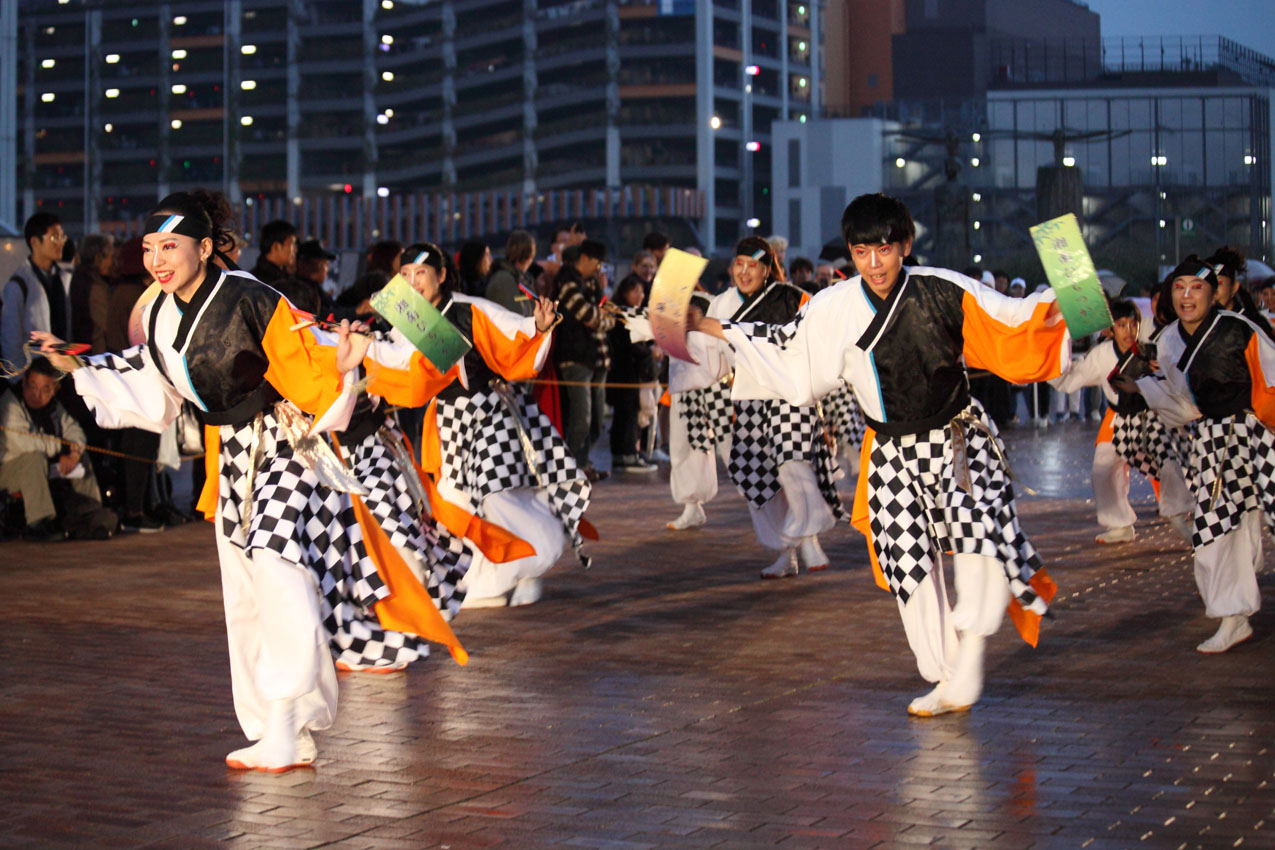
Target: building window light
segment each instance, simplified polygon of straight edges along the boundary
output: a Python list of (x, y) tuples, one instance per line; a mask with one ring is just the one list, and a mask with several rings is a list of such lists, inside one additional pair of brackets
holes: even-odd
[(388, 34), (381, 35), (381, 43), (387, 45), (391, 45), (394, 43), (394, 39), (392, 35)]
[(973, 262), (977, 264), (982, 262), (982, 254), (973, 254)]
[(172, 23), (176, 26), (184, 26), (187, 22), (187, 16), (175, 16)]
[(45, 69), (50, 69), (55, 67), (56, 63), (55, 59), (50, 58), (42, 60), (41, 67)]
[(387, 117), (392, 118), (394, 115), (394, 110), (391, 108), (385, 108), (384, 113)]
[(113, 123), (106, 123), (103, 128), (105, 132), (109, 134), (113, 132)]
[(757, 152), (760, 150), (761, 146), (760, 142), (756, 141), (750, 141), (745, 144), (746, 149), (750, 152)]
[(175, 49), (171, 51), (171, 58), (180, 60), (181, 59), (185, 59), (188, 55), (186, 49)]
[(394, 8), (394, 3), (390, 0), (382, 0), (381, 5), (382, 9), (386, 10), (390, 10)]
[(802, 113), (799, 117), (799, 122), (803, 124), (807, 122), (807, 115)]
[(1167, 156), (1161, 155), (1153, 155), (1151, 158), (1151, 165), (1155, 167), (1161, 167), (1167, 165)]
[(714, 130), (720, 129), (722, 122), (719, 116), (713, 115), (710, 119), (710, 127)]
[(798, 41), (798, 51), (804, 53), (807, 49), (808, 46), (806, 41)]
[(976, 157), (971, 157), (970, 162), (971, 166), (976, 168), (980, 166), (981, 162), (980, 158)]
[(753, 64), (744, 67), (744, 73), (749, 76), (756, 76), (760, 74), (760, 69), (758, 65)]
[(906, 159), (902, 157), (898, 157), (895, 161), (896, 168), (901, 168), (905, 167), (906, 163)]
[(182, 94), (186, 93), (187, 89), (186, 85), (182, 84), (173, 84), (170, 91), (174, 94)]
[(1166, 220), (1164, 219), (1159, 219), (1159, 227), (1161, 228), (1165, 228), (1167, 224)]
[(977, 143), (981, 141), (981, 134), (977, 132), (974, 132), (971, 137), (973, 142)]
[(804, 77), (800, 77), (798, 80), (798, 86), (801, 88), (805, 88), (808, 84), (808, 80)]
[(981, 223), (979, 220), (975, 220), (972, 224), (974, 230), (981, 230)]
[(241, 81), (241, 89), (248, 91), (254, 90), (256, 88), (257, 84), (255, 80), (248, 79)]
[(250, 115), (243, 115), (240, 120), (241, 125), (246, 127), (252, 125), (254, 118)]
[(110, 88), (105, 91), (105, 97), (109, 99), (113, 99), (118, 98), (120, 94), (120, 90), (117, 88)]
[(120, 60), (120, 55), (112, 53), (113, 54), (108, 54), (104, 57), (104, 61), (108, 64), (117, 64)]
[(395, 75), (390, 71), (385, 71), (380, 75), (383, 81), (389, 82), (393, 81)]
[(760, 219), (753, 217), (755, 218), (750, 218), (746, 221), (746, 225), (750, 228), (756, 228), (760, 226)]
[(388, 197), (390, 193), (388, 187), (381, 186), (377, 188), (377, 196), (383, 198)]
[(382, 113), (376, 116), (376, 120), (377, 124), (382, 125), (387, 125), (389, 122), (389, 116)]
[(246, 55), (254, 55), (257, 51), (257, 46), (254, 44), (245, 44), (241, 46), (241, 54)]
[(1257, 164), (1257, 158), (1250, 154), (1246, 154), (1244, 158), (1244, 164), (1247, 166), (1251, 166)]
[(976, 192), (972, 194), (972, 200), (976, 203), (981, 202), (982, 198), (980, 193)]
[(46, 92), (41, 95), (41, 100), (46, 103), (53, 102), (56, 97), (55, 93), (51, 92)]
[(172, 129), (176, 130), (181, 128), (183, 122), (179, 119), (174, 119), (169, 123)]
[(1062, 163), (1064, 167), (1074, 167), (1076, 163), (1075, 157), (1071, 156), (1066, 156), (1062, 158)]

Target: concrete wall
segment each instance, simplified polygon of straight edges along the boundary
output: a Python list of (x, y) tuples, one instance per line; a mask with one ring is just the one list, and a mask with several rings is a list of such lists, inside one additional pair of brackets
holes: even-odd
[(824, 243), (839, 236), (841, 215), (849, 201), (860, 194), (881, 191), (883, 184), (884, 133), (894, 126), (876, 118), (816, 120), (805, 123), (790, 121), (778, 122), (772, 126), (774, 150), (772, 164), (772, 213), (775, 231), (790, 238), (789, 260), (797, 256), (817, 257)]

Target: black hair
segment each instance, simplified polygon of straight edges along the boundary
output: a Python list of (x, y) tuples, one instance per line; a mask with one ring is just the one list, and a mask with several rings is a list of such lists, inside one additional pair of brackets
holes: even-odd
[(468, 281), (476, 281), (480, 277), (479, 267), (488, 249), (487, 244), (479, 240), (469, 240), (460, 247), (458, 264), (462, 279)]
[(282, 219), (276, 219), (265, 224), (262, 228), (259, 243), (259, 251), (263, 256), (269, 252), (275, 244), (281, 243), (298, 234), (297, 228), (291, 223)]
[(525, 230), (514, 230), (509, 235), (505, 246), (504, 257), (507, 262), (516, 266), (521, 264), (534, 256), (535, 248), (535, 241), (533, 236)]
[(31, 373), (42, 375), (58, 379), (64, 374), (45, 357), (35, 357), (31, 362), (25, 371)]
[(393, 274), (393, 263), (403, 252), (404, 245), (396, 240), (382, 240), (372, 244), (367, 253), (367, 263), (366, 270), (383, 272), (387, 278)]
[(60, 218), (51, 212), (42, 211), (34, 214), (28, 218), (24, 226), (24, 238), (29, 249), (31, 238), (41, 238), (53, 227), (61, 223)]
[(647, 251), (654, 252), (658, 250), (667, 249), (670, 245), (670, 240), (668, 236), (661, 232), (656, 231), (647, 234), (643, 237), (642, 248)]
[(805, 257), (795, 257), (789, 265), (789, 269), (790, 275), (796, 273), (799, 268), (808, 271), (813, 275), (815, 269), (811, 260)]
[(607, 248), (606, 244), (598, 240), (590, 239), (584, 239), (580, 245), (580, 253), (583, 255), (599, 261), (605, 261), (607, 254)]
[(903, 243), (914, 239), (916, 232), (915, 224), (905, 204), (899, 200), (881, 193), (860, 195), (846, 207), (841, 220), (842, 235), (846, 245), (867, 244)]
[(94, 267), (102, 255), (109, 249), (114, 248), (115, 241), (113, 235), (97, 233), (84, 236), (80, 242), (79, 259), (79, 265)]
[(735, 247), (734, 256), (742, 256), (755, 257), (759, 251), (763, 254), (759, 261), (767, 265), (768, 272), (765, 284), (775, 280), (786, 280), (784, 270), (778, 263), (775, 253), (767, 240), (759, 236), (749, 236), (740, 240)]
[(1133, 302), (1125, 299), (1109, 299), (1109, 306), (1112, 318), (1117, 321), (1123, 319), (1129, 318), (1140, 319), (1140, 314), (1138, 308)]
[(1008, 281), (1012, 278), (1007, 272), (1003, 270), (998, 269), (992, 271), (993, 278), (997, 278), (1004, 277)]
[(215, 253), (224, 254), (234, 248), (234, 237), (228, 226), (232, 216), (231, 205), (224, 194), (201, 188), (172, 193), (159, 202), (148, 215), (157, 215), (161, 213), (174, 213), (201, 220), (208, 225)]
[(1175, 279), (1188, 276), (1202, 279), (1215, 289), (1218, 285), (1217, 271), (1212, 264), (1200, 258), (1195, 254), (1190, 254), (1179, 263), (1169, 274), (1165, 280), (1167, 287), (1171, 289), (1172, 284)]
[(1236, 282), (1243, 276), (1247, 269), (1247, 265), (1245, 257), (1241, 250), (1228, 245), (1224, 245), (1216, 250), (1204, 262), (1214, 267), (1218, 275), (1227, 277)]
[(370, 297), (384, 287), (389, 279), (388, 275), (382, 271), (374, 269), (365, 272), (357, 278), (351, 286), (341, 292), (334, 301), (338, 306), (356, 308), (366, 299)]
[(632, 274), (625, 277), (617, 286), (613, 296), (614, 303), (624, 306), (628, 306), (625, 297), (629, 291), (637, 287), (642, 287), (645, 292), (645, 285), (643, 281), (635, 275)]
[(962, 273), (963, 275), (977, 281), (981, 280), (983, 269), (976, 265), (964, 267)]

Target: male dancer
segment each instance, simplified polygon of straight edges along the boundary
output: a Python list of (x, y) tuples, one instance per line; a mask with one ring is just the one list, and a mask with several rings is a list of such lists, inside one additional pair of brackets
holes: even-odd
[[(909, 714), (929, 716), (966, 709), (981, 696), (984, 640), (997, 630), (1007, 603), (1022, 636), (1034, 646), (1054, 586), (1017, 522), (1010, 475), (990, 419), (969, 393), (966, 367), (985, 368), (1016, 384), (1055, 378), (1070, 359), (1070, 346), (1051, 291), (1023, 299), (1010, 298), (952, 271), (925, 267), (903, 268), (916, 228), (904, 203), (877, 193), (856, 198), (843, 213), (842, 232), (859, 275), (817, 294), (796, 318), (782, 327), (699, 319), (697, 329), (727, 340), (736, 352), (735, 398), (779, 398), (806, 406), (846, 384), (853, 389), (867, 421), (853, 523), (871, 539), (870, 556), (879, 585), (893, 592), (921, 675), (937, 686), (908, 705)], [(938, 553), (953, 551), (958, 605), (950, 609)]]

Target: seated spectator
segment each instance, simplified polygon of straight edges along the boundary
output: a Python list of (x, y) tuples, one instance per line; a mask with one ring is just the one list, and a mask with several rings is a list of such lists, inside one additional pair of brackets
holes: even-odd
[(0, 488), (22, 495), (26, 524), (25, 537), (34, 540), (51, 540), (69, 537), (81, 539), (108, 539), (117, 527), (117, 515), (102, 506), (99, 490), (90, 465), (82, 455), (84, 448), (84, 432), (55, 399), (60, 373), (47, 359), (37, 358), (23, 373), (19, 393), (4, 395), (0, 402)]

